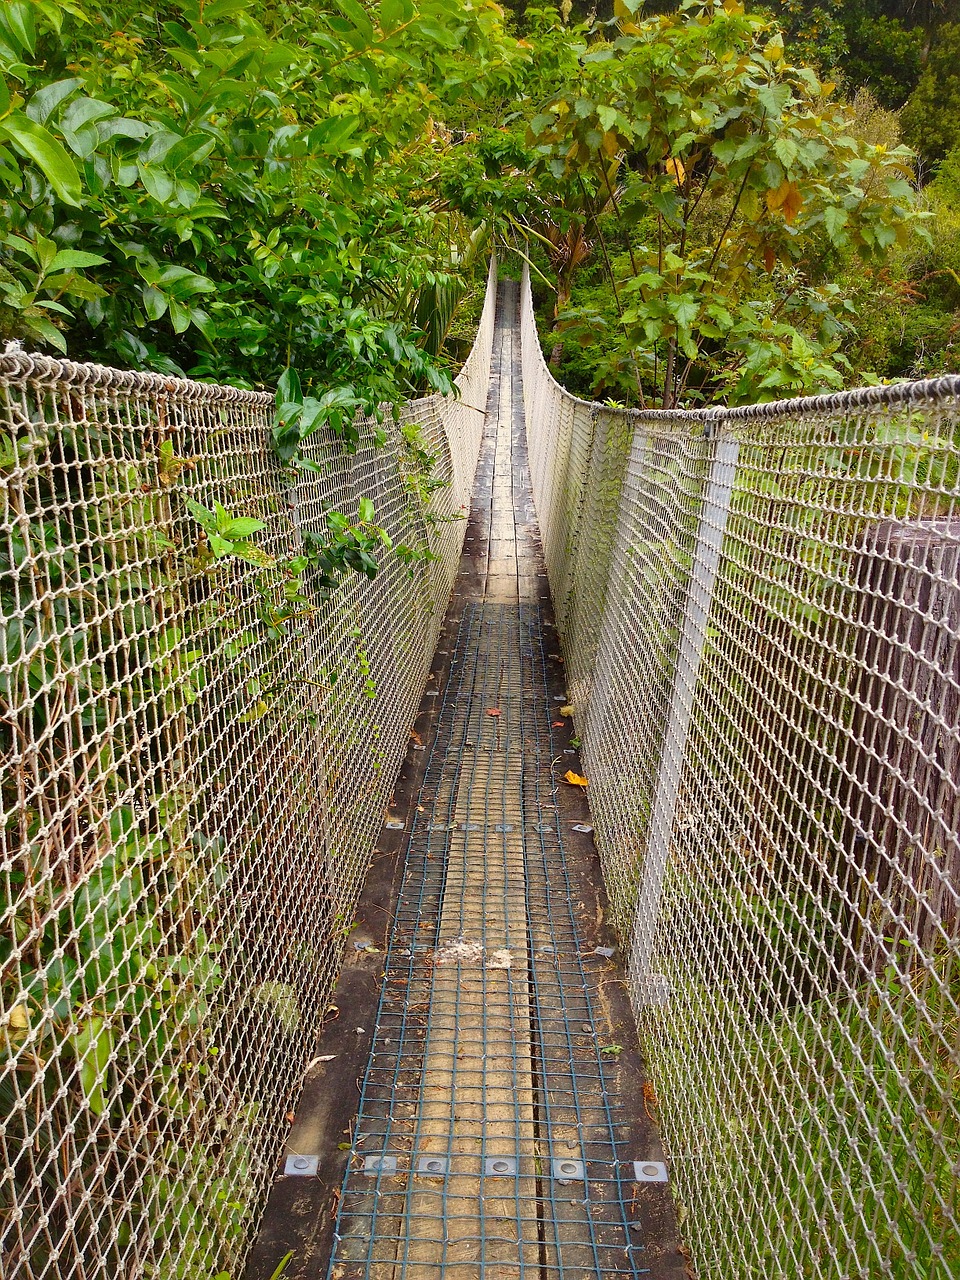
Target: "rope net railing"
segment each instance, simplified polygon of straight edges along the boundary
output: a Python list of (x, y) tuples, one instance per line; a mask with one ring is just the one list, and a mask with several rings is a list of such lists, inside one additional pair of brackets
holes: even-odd
[(698, 1277), (938, 1280), (960, 1277), (960, 522), (960, 378), (703, 414), (616, 411), (576, 399), (557, 385), (543, 359), (526, 281), (522, 317), (523, 377), (533, 486), (605, 877), (624, 946), (681, 1225)]
[[(0, 1083), (0, 1272), (6, 1280), (239, 1277), (273, 1179), (312, 1045), (324, 1017), (361, 882), (423, 690), (460, 553), (487, 395), (495, 302), (493, 265), (479, 331), (455, 398), (429, 397), (405, 405), (400, 424), (363, 422), (354, 454), (331, 438), (310, 446), (317, 470), (290, 484), (270, 453), (273, 396), (18, 354), (0, 355), (0, 590), (3, 606), (0, 688), (3, 771)], [(373, 499), (376, 520), (394, 540), (436, 558), (385, 555), (374, 581), (349, 580), (324, 599), (304, 575), (300, 601), (291, 601), (290, 576), (270, 560), (299, 554), (305, 531), (323, 532), (329, 509), (356, 516), (360, 497)], [(218, 532), (243, 543), (256, 519), (262, 564), (220, 555), (187, 502), (225, 511)], [(423, 449), (437, 460), (424, 476)]]

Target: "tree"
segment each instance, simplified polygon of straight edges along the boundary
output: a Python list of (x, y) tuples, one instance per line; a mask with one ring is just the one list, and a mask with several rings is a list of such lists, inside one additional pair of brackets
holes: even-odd
[(917, 86), (902, 111), (901, 123), (905, 138), (931, 162), (938, 162), (960, 144), (960, 74), (957, 69), (960, 64), (960, 23), (948, 23), (940, 28)]
[(246, 0), (184, 0), (175, 8), (133, 5), (130, 0), (18, 0), (0, 7), (0, 59), (7, 84), (0, 94), (0, 219), (8, 232), (0, 244), (0, 334), (86, 358), (249, 386), (275, 386), (286, 367), (298, 368), (303, 388), (317, 390), (305, 417), (301, 401), (292, 400), (277, 435), (281, 455), (294, 456), (302, 433), (325, 422), (349, 438), (357, 409), (372, 413), (424, 387), (450, 387), (443, 365), (430, 357), (428, 296), (448, 293), (472, 226), (435, 206), (429, 178), (451, 141), (437, 120), (450, 110), (469, 114), (528, 54), (504, 34), (500, 9), (490, 0), (388, 0), (367, 8), (357, 0), (254, 6)]
[(770, 21), (747, 15), (737, 0), (685, 4), (678, 15), (637, 20), (638, 0), (619, 0), (619, 35), (598, 32), (577, 58), (576, 76), (531, 119), (530, 136), (545, 174), (607, 194), (614, 209), (610, 229), (621, 250), (608, 273), (619, 314), (614, 340), (642, 369), (641, 390), (667, 407), (692, 397), (742, 402), (841, 385), (844, 360), (840, 347), (849, 319), (848, 301), (828, 276), (832, 258), (846, 253), (877, 260), (917, 222), (908, 149), (860, 143), (846, 133), (851, 115), (809, 69), (788, 64), (781, 33)]
[(920, 76), (924, 44), (924, 33), (921, 27), (905, 26), (901, 20), (881, 14), (875, 17), (865, 16), (853, 26), (849, 36), (850, 52), (844, 63), (844, 69), (852, 84), (868, 86), (883, 106), (892, 109), (900, 108), (916, 86)]

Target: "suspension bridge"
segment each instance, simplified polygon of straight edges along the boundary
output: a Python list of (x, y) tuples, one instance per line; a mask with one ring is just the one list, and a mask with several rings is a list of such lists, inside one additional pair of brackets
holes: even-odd
[[(4, 417), (4, 833), (2, 1274), (7, 1277), (328, 1277), (332, 1280), (603, 1280), (607, 1277), (960, 1277), (958, 960), (960, 732), (960, 378), (729, 410), (624, 411), (575, 399), (554, 382), (539, 347), (528, 280), (499, 282), (493, 263), (478, 335), (455, 396), (410, 402), (398, 424), (363, 424), (356, 453), (320, 437), (311, 446), (315, 471), (291, 481), (269, 459), (272, 397), (12, 353), (0, 358)], [(387, 558), (373, 583), (353, 582), (291, 608), (282, 566), (330, 509), (353, 510), (365, 495), (394, 543), (422, 542), (433, 558)], [(234, 554), (218, 554), (185, 498), (214, 514)], [(445, 485), (425, 487), (412, 427)], [(254, 517), (259, 557), (245, 553)]]

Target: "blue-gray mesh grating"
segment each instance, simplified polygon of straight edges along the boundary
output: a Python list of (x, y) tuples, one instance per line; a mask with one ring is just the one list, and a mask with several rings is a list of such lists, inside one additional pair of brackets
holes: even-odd
[(341, 1279), (445, 1276), (446, 1280), (633, 1276), (643, 1274), (643, 1241), (631, 1224), (631, 1205), (636, 1186), (629, 1152), (619, 1146), (618, 1105), (596, 1018), (598, 963), (588, 936), (595, 920), (581, 920), (568, 873), (555, 797), (558, 756), (550, 725), (557, 711), (548, 690), (540, 613), (535, 606), (483, 604), (466, 608), (413, 829), (370, 1058), (340, 1207), (330, 1276)]

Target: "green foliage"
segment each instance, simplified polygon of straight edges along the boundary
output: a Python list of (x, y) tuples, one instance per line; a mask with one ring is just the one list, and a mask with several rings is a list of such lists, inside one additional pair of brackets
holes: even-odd
[[(845, 989), (774, 1013), (761, 1011), (745, 1024), (736, 992), (726, 987), (689, 988), (681, 995), (688, 1034), (658, 1053), (657, 1092), (705, 1113), (712, 1140), (708, 1159), (681, 1175), (676, 1192), (682, 1206), (687, 1182), (697, 1203), (711, 1205), (710, 1222), (690, 1217), (684, 1228), (710, 1274), (735, 1274), (757, 1280), (782, 1273), (806, 1280), (855, 1266), (864, 1275), (885, 1274), (897, 1280), (923, 1275), (931, 1280), (950, 1280), (960, 1262), (960, 1245), (943, 1208), (955, 1195), (955, 1173), (946, 1155), (960, 1140), (954, 1107), (945, 1104), (960, 1084), (948, 1042), (960, 994), (960, 981), (955, 956), (938, 954), (928, 968), (909, 970), (905, 951), (872, 979), (862, 974)], [(746, 1161), (752, 1171), (750, 1205), (758, 1230), (744, 1232), (742, 1183), (732, 1183), (727, 1171), (741, 1169)], [(792, 904), (777, 898), (761, 923), (791, 919)], [(756, 899), (742, 911), (744, 921), (757, 919)], [(693, 1077), (689, 1069), (691, 1051), (700, 1065)], [(733, 1071), (737, 1089), (728, 1088)]]
[(852, 262), (845, 264), (837, 279), (852, 299), (857, 312), (856, 339), (847, 349), (852, 366), (852, 376), (858, 380), (927, 377), (957, 370), (960, 351), (960, 181), (957, 176), (960, 171), (956, 153), (945, 158), (937, 178), (924, 189), (923, 197), (930, 216), (931, 235), (928, 240), (911, 239), (905, 246), (895, 248), (883, 263), (865, 268)]
[(900, 108), (916, 86), (920, 77), (924, 48), (924, 33), (920, 27), (905, 25), (902, 20), (882, 14), (863, 17), (851, 33), (849, 55), (843, 62), (845, 74), (853, 84), (868, 86), (883, 106), (892, 109)]
[(821, 73), (829, 73), (844, 63), (848, 55), (850, 34), (848, 28), (851, 6), (840, 0), (773, 0), (773, 2), (755, 6), (758, 11), (768, 11), (783, 31), (791, 59), (818, 69)]
[[(275, 386), (284, 368), (299, 369), (306, 389), (319, 388), (299, 417), (301, 437), (324, 421), (346, 435), (357, 409), (374, 415), (423, 387), (449, 390), (449, 378), (437, 361), (451, 306), (437, 307), (442, 329), (434, 334), (427, 294), (442, 292), (461, 266), (437, 269), (437, 243), (461, 232), (434, 208), (426, 181), (448, 145), (430, 120), (445, 109), (468, 112), (525, 55), (503, 35), (499, 11), (490, 0), (390, 0), (368, 10), (358, 3), (279, 4), (264, 10), (242, 0), (186, 0), (171, 11), (143, 10), (119, 0), (93, 8), (86, 1), (15, 0), (0, 13), (0, 58), (8, 88), (0, 100), (0, 218), (9, 230), (0, 247), (0, 335), (52, 346), (77, 357), (249, 386)], [(288, 417), (282, 456), (295, 457), (297, 429)]]
[(850, 135), (851, 117), (810, 70), (787, 62), (781, 34), (770, 22), (746, 14), (735, 0), (706, 4), (687, 3), (676, 17), (619, 20), (620, 35), (611, 42), (604, 33), (571, 51), (567, 81), (531, 120), (530, 135), (548, 179), (606, 200), (615, 217), (617, 268), (598, 212), (589, 222), (603, 253), (619, 322), (611, 333), (623, 368), (634, 362), (642, 392), (668, 406), (683, 397), (713, 398), (724, 394), (737, 403), (838, 386), (845, 363), (841, 345), (851, 320), (849, 302), (829, 276), (837, 253), (879, 262), (920, 217), (913, 200), (909, 151), (861, 142)]
[(931, 161), (940, 161), (951, 151), (960, 146), (960, 40), (960, 23), (950, 23), (941, 27), (919, 81), (901, 113), (901, 122), (905, 138)]
[[(953, 1021), (960, 992), (960, 974), (950, 955), (939, 955), (928, 969), (905, 973), (895, 957), (874, 984), (857, 990), (853, 999), (834, 996), (783, 1015), (758, 1032), (747, 1075), (758, 1090), (754, 1117), (763, 1117), (762, 1100), (780, 1088), (768, 1071), (769, 1063), (786, 1059), (796, 1077), (807, 1078), (810, 1061), (821, 1063), (827, 1082), (794, 1091), (795, 1112), (786, 1143), (770, 1145), (746, 1115), (744, 1138), (754, 1149), (765, 1149), (764, 1177), (794, 1209), (785, 1219), (766, 1266), (794, 1268), (797, 1255), (811, 1248), (799, 1239), (800, 1223), (839, 1218), (846, 1238), (855, 1240), (872, 1266), (884, 1262), (888, 1275), (901, 1278), (918, 1274), (946, 1279), (960, 1260), (960, 1250), (940, 1205), (951, 1201), (955, 1188), (949, 1162), (942, 1155), (960, 1141), (953, 1109), (941, 1101), (955, 1095), (960, 1080), (937, 1028)], [(833, 1195), (828, 1170), (854, 1167), (861, 1171), (855, 1197)], [(906, 1245), (899, 1229), (904, 1222), (912, 1224)], [(812, 1260), (796, 1274), (817, 1274)], [(862, 1221), (871, 1223), (870, 1235), (864, 1239)]]

